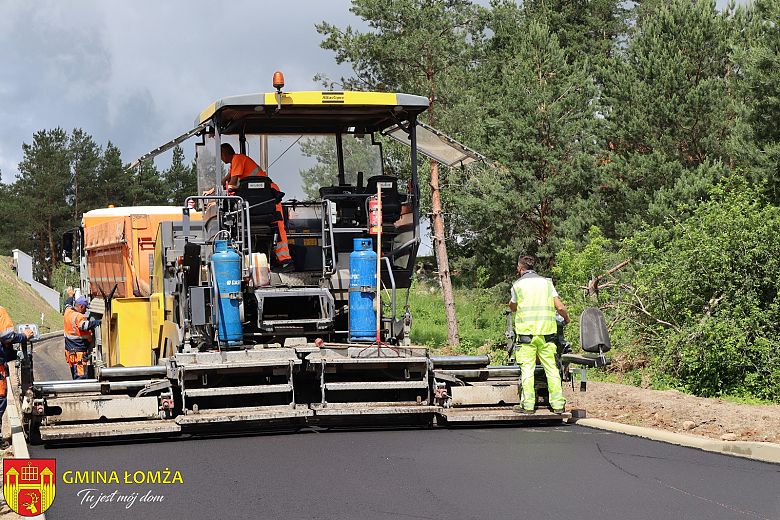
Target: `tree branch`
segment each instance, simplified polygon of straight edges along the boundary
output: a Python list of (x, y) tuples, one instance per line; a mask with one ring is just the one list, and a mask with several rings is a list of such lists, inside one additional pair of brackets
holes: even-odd
[(630, 306), (639, 311), (659, 324), (666, 326), (675, 330), (679, 330), (678, 327), (671, 323), (656, 317), (649, 312), (646, 308), (642, 300), (635, 289), (629, 285), (623, 284), (620, 286), (630, 292), (633, 297), (635, 298), (637, 303), (629, 303)]
[(631, 259), (629, 258), (612, 267), (603, 274), (597, 276), (593, 276), (585, 288), (585, 296), (593, 298), (598, 296), (598, 293), (601, 288), (605, 288), (612, 284), (602, 286), (600, 285), (601, 281), (619, 271), (630, 263)]

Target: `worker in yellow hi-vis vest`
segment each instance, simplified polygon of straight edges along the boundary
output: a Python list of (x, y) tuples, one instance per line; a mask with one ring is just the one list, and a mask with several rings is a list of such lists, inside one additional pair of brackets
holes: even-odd
[(553, 342), (557, 330), (556, 313), (560, 314), (566, 324), (570, 321), (566, 307), (561, 301), (551, 280), (538, 275), (534, 270), (536, 259), (532, 256), (520, 254), (516, 268), (521, 277), (512, 286), (509, 308), (514, 314), (514, 326), (516, 337), (516, 360), (521, 369), (520, 387), (521, 393), (521, 404), (515, 407), (516, 412), (528, 414), (534, 414), (536, 401), (534, 382), (534, 374), (537, 357), (544, 369), (547, 381), (549, 396), (549, 403), (554, 413), (563, 413), (565, 406), (560, 374), (555, 360), (556, 346)]

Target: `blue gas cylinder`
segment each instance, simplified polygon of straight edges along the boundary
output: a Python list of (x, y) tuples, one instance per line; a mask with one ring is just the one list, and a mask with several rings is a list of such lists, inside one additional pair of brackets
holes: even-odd
[(217, 240), (214, 244), (214, 253), (211, 258), (211, 262), (214, 279), (214, 298), (217, 315), (218, 333), (219, 341), (234, 345), (242, 343), (243, 339), (242, 325), (240, 315), (240, 299), (242, 278), (241, 264), (241, 256), (231, 247), (226, 240)]
[(376, 269), (377, 255), (373, 248), (373, 242), (371, 238), (354, 238), (353, 243), (353, 251), (350, 255), (350, 282), (349, 305), (349, 336), (351, 341), (374, 341), (376, 337), (376, 312), (374, 308), (374, 303), (376, 287)]

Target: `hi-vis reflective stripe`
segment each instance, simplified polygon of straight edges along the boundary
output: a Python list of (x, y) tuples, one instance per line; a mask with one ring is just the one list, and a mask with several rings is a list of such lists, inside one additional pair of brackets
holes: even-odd
[[(71, 315), (71, 321), (70, 325), (71, 325), (70, 329), (64, 334), (65, 338), (72, 339), (80, 339), (82, 336), (77, 333), (78, 331), (77, 323), (76, 322), (78, 317), (78, 313), (72, 310)], [(68, 333), (71, 331), (76, 332), (75, 334)]]
[(261, 168), (260, 170), (259, 166), (256, 166), (247, 176), (247, 177), (260, 176)]
[(2, 331), (0, 331), (0, 337), (6, 336), (6, 335), (14, 332), (14, 328), (12, 327), (10, 327)]
[(277, 259), (281, 262), (285, 262), (292, 259), (289, 252), (289, 248), (286, 242), (279, 242), (274, 250)]
[(526, 323), (534, 323), (540, 320), (546, 320), (550, 319), (555, 320), (555, 312), (545, 312), (531, 313), (523, 311), (519, 317), (519, 321)]
[(513, 287), (517, 306), (515, 314), (514, 327), (517, 334), (539, 335), (555, 333), (557, 327), (555, 316), (555, 311), (552, 281), (532, 273), (522, 277)]
[(523, 311), (533, 312), (537, 311), (543, 313), (550, 313), (554, 315), (555, 314), (554, 310), (551, 311), (550, 307), (546, 305), (542, 306), (522, 306)]
[[(64, 336), (69, 339), (78, 339), (91, 336), (88, 331), (89, 321), (85, 319), (81, 324), (81, 326), (78, 325), (78, 320), (81, 315), (76, 310), (69, 309), (70, 327), (65, 331)], [(80, 335), (79, 331), (86, 332)]]
[(519, 305), (517, 309), (521, 311), (520, 319), (523, 321), (533, 321), (539, 318), (550, 318), (555, 319), (556, 312), (555, 308), (547, 305), (541, 306), (525, 306)]
[(68, 307), (65, 311), (64, 329), (64, 336), (67, 338), (73, 338), (76, 332), (75, 325), (72, 320), (74, 311), (72, 307)]

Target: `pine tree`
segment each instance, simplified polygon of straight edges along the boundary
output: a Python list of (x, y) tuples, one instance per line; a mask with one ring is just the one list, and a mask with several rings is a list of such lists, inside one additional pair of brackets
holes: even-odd
[[(641, 222), (647, 219), (648, 208), (654, 205), (657, 219), (675, 212), (681, 204), (694, 203), (706, 195), (706, 188), (720, 177), (728, 160), (727, 142), (735, 117), (730, 104), (727, 77), (731, 70), (729, 13), (720, 13), (712, 0), (643, 1), (638, 7), (637, 24), (623, 56), (613, 61), (603, 91), (607, 129), (606, 152), (601, 160), (602, 170), (601, 194), (609, 203), (604, 209), (610, 213), (605, 220), (607, 232), (621, 235), (630, 233)], [(672, 205), (664, 207), (663, 199)]]
[[(348, 63), (352, 66), (355, 76), (341, 81), (345, 88), (354, 88), (415, 93), (427, 96), (431, 104), (426, 116), (431, 125), (436, 125), (439, 112), (450, 104), (463, 84), (452, 83), (471, 62), (471, 40), (482, 38), (481, 9), (466, 0), (353, 0), (351, 12), (368, 22), (373, 31), (362, 33), (349, 27), (343, 30), (324, 22), (317, 25), (317, 31), (326, 36), (321, 47), (335, 51), (337, 63)], [(432, 161), (430, 172), (431, 220), (438, 270), (448, 323), (448, 342), (454, 346), (459, 344), (458, 330), (445, 235), (445, 228), (441, 199), (439, 165)]]
[(30, 254), (34, 258), (37, 274), (48, 278), (56, 266), (62, 233), (74, 224), (72, 208), (67, 202), (71, 186), (71, 157), (68, 134), (61, 128), (39, 131), (34, 134), (32, 144), (22, 144), (23, 159), (19, 166), (19, 172), (16, 182), (16, 190), (20, 206), (18, 210), (27, 221), (27, 229), (30, 234)]
[(3, 220), (3, 233), (0, 233), (0, 255), (10, 255), (13, 249), (20, 249), (26, 251), (31, 251), (31, 243), (32, 227), (35, 223), (35, 219), (30, 217), (30, 207), (26, 208), (19, 193), (18, 185), (14, 183), (10, 184), (0, 183), (0, 214)]
[[(513, 40), (512, 55), (488, 52), (475, 80), (463, 103), (451, 112), (458, 114), (468, 142), (498, 164), (478, 172), (460, 172), (457, 185), (448, 204), (456, 215), (454, 233), (460, 237), (458, 252), (470, 262), (480, 264), (494, 281), (514, 272), (515, 260), (519, 252), (536, 253), (549, 261), (561, 238), (581, 236), (596, 219), (598, 201), (593, 198), (595, 142), (594, 134), (596, 122), (593, 100), (595, 91), (591, 78), (582, 63), (569, 63), (566, 52), (549, 26), (535, 18), (527, 18), (518, 8), (511, 10), (505, 7), (491, 22), (494, 38)], [(488, 40), (487, 47), (501, 45)]]
[(730, 78), (741, 117), (731, 143), (731, 151), (737, 162), (754, 180), (764, 184), (769, 198), (774, 204), (780, 204), (780, 120), (780, 24), (780, 3), (772, 0), (757, 0), (744, 12), (738, 12), (742, 38), (737, 42), (735, 55), (741, 70)]
[[(599, 76), (610, 58), (616, 55), (619, 41), (626, 37), (630, 12), (621, 0), (525, 0), (523, 4), (525, 17), (533, 18), (547, 25), (556, 36), (560, 46), (564, 50), (568, 63), (586, 62), (591, 72)], [(503, 9), (512, 9), (516, 3), (512, 2)]]
[(97, 206), (94, 205), (100, 194), (98, 183), (98, 171), (102, 151), (94, 141), (92, 137), (81, 129), (74, 129), (71, 134), (68, 143), (70, 158), (70, 174), (71, 184), (69, 192), (73, 213), (73, 220), (78, 222), (82, 213)]
[(133, 176), (133, 183), (131, 187), (131, 198), (133, 206), (167, 204), (169, 199), (170, 192), (154, 162), (150, 160), (141, 163)]
[(192, 168), (184, 163), (184, 153), (180, 145), (174, 146), (172, 161), (170, 166), (163, 174), (163, 181), (169, 193), (168, 198), (168, 202), (175, 205), (183, 205), (186, 197), (196, 195), (197, 187), (197, 179), (195, 173)]
[(122, 162), (120, 151), (110, 140), (106, 146), (101, 158), (98, 170), (97, 190), (96, 199), (92, 207), (104, 207), (109, 205), (120, 206), (126, 206), (132, 203), (133, 174), (125, 169)]

